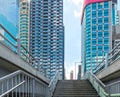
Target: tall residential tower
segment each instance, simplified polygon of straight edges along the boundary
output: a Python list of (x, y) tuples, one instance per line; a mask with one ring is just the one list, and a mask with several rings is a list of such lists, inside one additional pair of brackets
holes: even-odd
[(30, 6), (31, 4), (30, 15), (31, 19), (30, 26), (30, 51), (34, 58), (38, 60), (39, 64), (37, 68), (43, 68), (47, 73), (47, 74), (51, 80), (55, 75), (56, 71), (59, 70), (61, 75), (61, 79), (65, 78), (64, 77), (64, 35), (63, 18), (63, 0), (32, 0)]
[(105, 56), (112, 48), (112, 26), (115, 25), (115, 17), (117, 5), (117, 0), (84, 0), (84, 3), (82, 17), (81, 23), (82, 27), (82, 64), (84, 67), (84, 72), (85, 72), (89, 70), (93, 71), (96, 65), (97, 65), (102, 61)]
[(22, 47), (23, 45), (25, 49), (29, 51), (29, 35), (30, 31), (29, 31), (30, 17), (29, 19), (30, 15), (30, 5), (29, 0), (19, 0), (19, 36)]

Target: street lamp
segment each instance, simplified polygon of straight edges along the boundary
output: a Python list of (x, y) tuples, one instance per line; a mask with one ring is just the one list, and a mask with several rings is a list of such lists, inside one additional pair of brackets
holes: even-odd
[(77, 79), (76, 76), (76, 64), (79, 63), (81, 64), (83, 62), (75, 62), (75, 79)]

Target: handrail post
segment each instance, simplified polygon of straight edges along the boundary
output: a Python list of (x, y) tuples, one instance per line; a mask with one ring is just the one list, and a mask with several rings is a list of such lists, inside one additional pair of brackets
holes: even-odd
[(21, 39), (17, 38), (17, 53), (20, 57), (20, 49), (21, 47), (20, 40)]
[(105, 70), (108, 66), (108, 54), (106, 54), (105, 57)]
[(32, 97), (35, 97), (35, 90), (34, 92), (35, 88), (35, 80), (33, 78), (32, 83)]
[(110, 97), (110, 87), (108, 85), (108, 97)]

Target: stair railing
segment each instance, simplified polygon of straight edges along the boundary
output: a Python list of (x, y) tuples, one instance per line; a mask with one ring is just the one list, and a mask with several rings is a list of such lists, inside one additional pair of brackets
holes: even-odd
[(55, 90), (57, 84), (60, 79), (60, 75), (59, 71), (57, 71), (54, 77), (51, 81), (49, 85), (49, 92), (48, 90), (49, 94), (48, 92), (48, 97), (52, 97), (53, 94)]
[(115, 61), (120, 59), (120, 42), (107, 54), (106, 55), (104, 59), (103, 57), (103, 59), (95, 68), (93, 72), (94, 74), (98, 74), (99, 73), (103, 71), (101, 70), (103, 70), (110, 66), (110, 64), (111, 66), (114, 61), (115, 63)]
[(0, 79), (0, 97), (37, 97), (35, 96), (39, 97), (37, 96), (42, 97), (47, 97), (47, 93), (46, 95), (48, 88), (48, 84), (45, 83), (33, 76), (23, 71), (19, 70), (17, 71), (12, 73), (1, 78)]
[(99, 95), (101, 97), (107, 97), (108, 95), (105, 88), (107, 87), (94, 75), (94, 74), (90, 72), (89, 73), (88, 71), (86, 76), (89, 81), (95, 89)]
[(118, 81), (108, 85), (104, 85), (92, 72), (87, 72), (86, 75), (86, 77), (95, 89), (99, 95), (101, 97), (120, 97), (120, 81)]

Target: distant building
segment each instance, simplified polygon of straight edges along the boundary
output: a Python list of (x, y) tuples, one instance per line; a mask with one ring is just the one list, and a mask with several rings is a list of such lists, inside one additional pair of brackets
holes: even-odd
[(68, 79), (66, 77), (66, 69), (64, 67), (64, 80)]
[[(30, 30), (29, 31), (30, 27), (29, 28), (30, 24), (30, 4), (29, 0), (19, 0), (19, 36), (21, 45), (28, 51), (29, 51), (29, 40), (30, 42), (29, 38)], [(29, 52), (27, 52), (21, 48), (21, 53), (22, 51), (25, 55), (24, 57), (24, 54), (23, 57), (26, 61), (27, 59), (25, 56), (26, 56), (28, 56), (29, 58), (28, 53)]]
[(77, 78), (78, 80), (81, 79), (81, 65), (78, 65), (78, 73)]
[(73, 80), (73, 69), (70, 73), (70, 80)]
[(116, 18), (116, 24), (119, 25), (120, 25), (120, 10), (118, 10), (117, 13), (117, 18), (116, 16), (117, 20)]
[[(117, 11), (116, 21), (116, 25), (113, 26), (113, 37), (112, 35), (113, 39), (112, 38), (113, 41), (113, 46), (112, 44), (113, 47), (112, 48), (116, 47), (118, 44), (119, 42), (120, 44), (120, 10)], [(120, 45), (119, 47), (116, 49), (120, 49)], [(117, 50), (114, 52), (115, 53)]]

